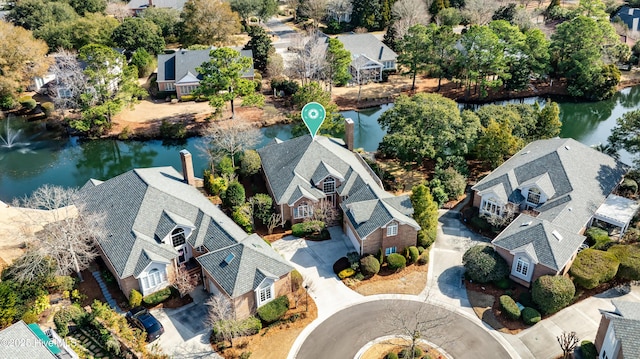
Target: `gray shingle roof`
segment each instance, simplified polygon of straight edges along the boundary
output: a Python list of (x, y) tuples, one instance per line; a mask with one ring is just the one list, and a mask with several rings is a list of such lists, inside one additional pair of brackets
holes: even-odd
[(57, 359), (57, 357), (49, 351), (45, 345), (41, 345), (41, 341), (29, 328), (25, 322), (21, 320), (4, 329), (0, 333), (0, 358), (23, 359)]
[(531, 243), (535, 252), (535, 256), (540, 263), (557, 271), (563, 268), (584, 241), (585, 237), (544, 220), (524, 214), (521, 214), (492, 241), (493, 245), (512, 251), (519, 249), (528, 249), (526, 247)]
[(381, 41), (377, 39), (374, 35), (367, 33), (363, 34), (353, 34), (336, 36), (340, 42), (342, 42), (346, 50), (351, 51), (352, 57), (364, 55), (370, 59), (378, 62), (389, 61), (395, 61), (398, 55)]
[(640, 321), (624, 318), (616, 317), (612, 317), (610, 322), (613, 327), (616, 338), (620, 341), (622, 352), (622, 358), (640, 358), (640, 342), (638, 339), (638, 335), (640, 332)]
[(292, 205), (301, 197), (321, 199), (326, 195), (314, 185), (329, 174), (344, 181), (335, 189), (340, 196), (349, 196), (341, 204), (343, 210), (356, 229), (360, 238), (364, 238), (376, 229), (389, 223), (392, 219), (420, 228), (411, 216), (412, 210), (407, 197), (396, 197), (385, 191), (379, 184), (379, 179), (373, 177), (371, 169), (354, 153), (345, 148), (342, 141), (320, 136), (312, 140), (310, 134), (282, 142), (274, 142), (258, 150), (265, 175), (272, 189), (276, 203)]
[(640, 321), (640, 303), (620, 300), (612, 300), (612, 304), (616, 307), (616, 311), (622, 316), (626, 318), (635, 320)]
[[(532, 142), (475, 185), (472, 189), (481, 192), (496, 186), (502, 186), (512, 202), (517, 203), (513, 197), (517, 189), (522, 188), (524, 184), (534, 181), (540, 185), (542, 189), (554, 194), (547, 201), (536, 209), (539, 213), (538, 218), (546, 220), (576, 233), (584, 227), (606, 197), (622, 179), (628, 168), (627, 166), (613, 158), (571, 139), (554, 138)], [(519, 193), (519, 198), (523, 199)]]
[(621, 7), (615, 16), (620, 18), (628, 27), (631, 31), (640, 31), (640, 25), (638, 24), (634, 25), (634, 19), (640, 19), (640, 9), (636, 8), (632, 8), (626, 5)]
[(80, 192), (80, 199), (86, 204), (87, 210), (105, 213), (107, 237), (97, 239), (106, 256), (113, 266), (120, 278), (137, 275), (153, 260), (162, 261), (170, 261), (178, 256), (171, 243), (161, 243), (159, 236), (168, 234), (173, 229), (171, 222), (187, 226), (191, 223), (196, 229), (189, 239), (190, 243), (199, 240), (211, 251), (225, 247), (244, 239), (248, 235), (195, 188), (184, 183), (181, 174), (171, 167), (156, 167), (158, 168), (136, 169), (110, 179), (96, 186), (84, 185)]
[[(200, 50), (192, 50), (180, 49), (171, 54), (162, 54), (158, 55), (158, 62), (157, 81), (161, 82), (168, 81), (174, 81), (177, 83), (190, 83), (199, 82), (203, 77), (198, 73), (197, 68), (210, 59), (209, 53), (214, 47), (210, 49)], [(251, 50), (244, 50), (236, 48), (242, 56), (253, 59), (253, 54)], [(254, 70), (252, 66), (247, 72), (243, 73), (243, 77), (253, 78), (254, 74)]]
[[(293, 268), (278, 254), (258, 236), (254, 234), (235, 244), (197, 257), (198, 261), (207, 272), (211, 274), (226, 293), (232, 297), (236, 297), (256, 289), (265, 277), (272, 277), (276, 279), (290, 272)], [(233, 259), (229, 262), (224, 260), (233, 254)]]

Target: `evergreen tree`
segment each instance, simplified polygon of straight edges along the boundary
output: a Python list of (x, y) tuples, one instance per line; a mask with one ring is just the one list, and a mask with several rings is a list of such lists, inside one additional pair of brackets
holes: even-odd
[(413, 186), (410, 198), (414, 211), (413, 217), (421, 227), (418, 233), (418, 245), (427, 248), (434, 242), (436, 238), (438, 218), (438, 208), (436, 203), (433, 199), (430, 189), (423, 183)]

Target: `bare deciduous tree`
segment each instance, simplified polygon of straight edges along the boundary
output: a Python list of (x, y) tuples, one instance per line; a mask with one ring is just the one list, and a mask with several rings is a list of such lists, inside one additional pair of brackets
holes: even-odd
[(321, 80), (324, 76), (326, 64), (326, 54), (327, 46), (325, 38), (316, 31), (312, 31), (305, 35), (297, 35), (293, 38), (291, 47), (293, 52), (295, 53), (293, 58), (288, 67), (290, 77), (300, 79), (303, 85), (314, 80)]
[(206, 321), (208, 325), (212, 326), (215, 332), (220, 340), (229, 341), (233, 348), (233, 339), (246, 334), (251, 330), (244, 325), (244, 321), (236, 319), (234, 311), (230, 301), (221, 294), (217, 294), (210, 297), (205, 303), (208, 307), (208, 315)]
[(37, 281), (50, 276), (56, 271), (56, 264), (51, 257), (45, 255), (37, 249), (30, 249), (21, 256), (16, 259), (7, 270), (8, 277), (20, 282)]
[(85, 206), (78, 199), (77, 190), (56, 186), (45, 185), (35, 190), (32, 196), (14, 200), (13, 205), (20, 208), (36, 229), (42, 226), (43, 230), (33, 230), (34, 234), (30, 240), (36, 254), (53, 259), (56, 265), (56, 272), (60, 275), (68, 275), (74, 271), (82, 281), (81, 273), (98, 254), (96, 250), (96, 238), (104, 238), (104, 216), (100, 213), (95, 213), (85, 210)]
[(556, 338), (563, 352), (563, 359), (569, 358), (570, 353), (574, 350), (579, 342), (579, 338), (577, 336), (576, 332), (564, 332)]
[[(91, 92), (96, 92), (90, 86), (77, 58), (77, 53), (60, 48), (53, 56), (55, 61), (52, 67), (52, 71), (56, 78), (56, 85), (54, 91), (59, 92), (52, 95), (56, 107), (62, 111), (69, 109), (77, 109), (81, 107), (81, 95)], [(92, 105), (91, 103), (86, 105)]]
[(105, 8), (105, 13), (112, 16), (119, 21), (123, 22), (125, 18), (132, 17), (132, 11), (127, 7), (126, 3), (118, 1), (110, 1), (107, 5), (106, 10)]
[(467, 0), (464, 7), (461, 12), (464, 18), (468, 20), (470, 24), (479, 25), (484, 25), (490, 22), (494, 13), (500, 6), (498, 2), (494, 0)]
[(268, 56), (267, 63), (267, 72), (268, 76), (272, 78), (281, 76), (284, 71), (284, 61), (281, 55), (275, 52)]
[(493, 226), (499, 228), (506, 227), (513, 219), (515, 217), (516, 211), (513, 205), (507, 204), (503, 209), (501, 215), (490, 215), (484, 214), (483, 216), (488, 223)]
[(337, 212), (332, 203), (327, 200), (323, 200), (310, 204), (309, 207), (312, 215), (311, 218), (312, 220), (321, 221), (326, 223), (331, 222), (337, 217)]
[(351, 0), (330, 0), (327, 5), (327, 12), (329, 17), (334, 19), (340, 23), (343, 22), (348, 22), (352, 13), (353, 9)]
[(172, 281), (172, 285), (176, 288), (182, 297), (190, 292), (196, 287), (197, 283), (197, 278), (190, 275), (186, 268), (180, 266), (177, 270)]
[(313, 27), (317, 30), (321, 20), (324, 18), (327, 13), (328, 0), (304, 0), (300, 2), (300, 10), (302, 14), (312, 20), (313, 20)]
[(261, 136), (260, 130), (254, 127), (236, 122), (232, 120), (223, 122), (214, 122), (205, 129), (203, 135), (205, 138), (205, 145), (199, 149), (208, 157), (212, 168), (215, 161), (227, 154), (231, 157), (233, 166), (235, 167), (235, 155), (247, 149), (254, 148)]
[(284, 227), (285, 222), (286, 223), (283, 219), (282, 215), (279, 213), (272, 213), (270, 217), (267, 222), (268, 234), (272, 234), (275, 227), (280, 226)]
[(411, 26), (419, 24), (428, 24), (429, 20), (429, 16), (425, 2), (422, 0), (399, 0), (392, 6), (392, 13), (394, 20), (393, 26), (396, 31), (396, 35), (398, 39), (403, 38)]

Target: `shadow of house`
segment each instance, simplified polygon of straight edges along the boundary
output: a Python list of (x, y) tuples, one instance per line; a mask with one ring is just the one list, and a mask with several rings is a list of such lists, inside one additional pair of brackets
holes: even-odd
[[(628, 166), (609, 156), (571, 139), (554, 138), (532, 142), (472, 187), (473, 193), (473, 204), (483, 216), (507, 216), (510, 208), (518, 215), (491, 243), (511, 267), (511, 279), (527, 287), (541, 275), (559, 275), (567, 273), (577, 253), (585, 238), (582, 234), (592, 222), (610, 194), (615, 190), (628, 170)], [(613, 224), (619, 223), (619, 217), (608, 221)], [(606, 216), (596, 218), (607, 221)], [(623, 225), (622, 231), (627, 228)]]

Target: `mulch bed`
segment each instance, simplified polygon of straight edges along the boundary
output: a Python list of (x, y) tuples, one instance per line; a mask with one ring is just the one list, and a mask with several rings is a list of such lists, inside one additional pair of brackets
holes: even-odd
[[(502, 328), (494, 328), (494, 329), (513, 334), (529, 327), (520, 320), (513, 320), (503, 315), (502, 310), (500, 307), (499, 297), (506, 294), (508, 290), (512, 297), (517, 299), (521, 293), (529, 291), (528, 289), (520, 285), (516, 284), (510, 289), (500, 289), (491, 283), (485, 284), (473, 283), (466, 280), (465, 285), (467, 291), (472, 291), (493, 296), (494, 300), (492, 308), (492, 312), (495, 318), (502, 326)], [(493, 326), (491, 322), (487, 323)]]

